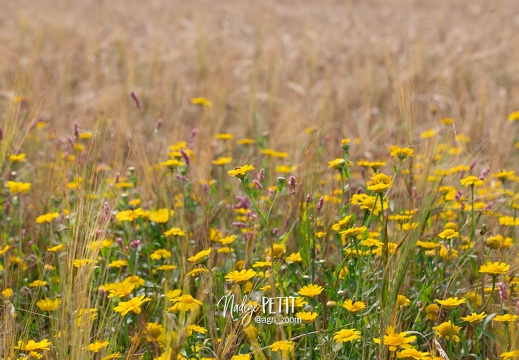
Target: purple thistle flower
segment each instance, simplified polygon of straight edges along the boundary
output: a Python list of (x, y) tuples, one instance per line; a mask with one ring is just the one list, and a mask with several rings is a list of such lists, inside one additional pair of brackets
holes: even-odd
[(290, 187), (290, 192), (293, 196), (296, 192), (296, 188), (295, 190), (296, 184), (296, 178), (294, 176), (290, 176), (288, 181), (289, 189)]
[(137, 95), (133, 90), (132, 92), (131, 90), (130, 95), (133, 101), (136, 108), (140, 109), (141, 107), (141, 105), (139, 99)]
[(325, 197), (321, 196), (318, 201), (316, 208), (319, 213), (322, 209), (324, 205), (324, 198)]

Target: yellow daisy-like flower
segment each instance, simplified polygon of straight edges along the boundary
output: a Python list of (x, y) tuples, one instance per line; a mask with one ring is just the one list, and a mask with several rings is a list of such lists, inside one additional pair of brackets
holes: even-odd
[(163, 249), (158, 249), (160, 250), (155, 250), (150, 256), (151, 259), (154, 260), (166, 259), (171, 257), (172, 255), (170, 251)]
[(356, 313), (360, 311), (365, 308), (366, 308), (366, 304), (364, 302), (360, 301), (356, 301), (349, 299), (344, 302), (342, 306), (344, 308), (349, 312), (352, 313)]
[(126, 260), (115, 260), (111, 262), (110, 262), (108, 266), (110, 267), (119, 268), (126, 266), (128, 266), (128, 261)]
[(342, 158), (337, 158), (333, 160), (328, 162), (328, 168), (333, 168), (339, 170), (340, 170), (344, 167), (345, 163), (345, 160)]
[(287, 340), (285, 341), (277, 341), (273, 343), (270, 347), (272, 350), (273, 351), (292, 351), (294, 347), (294, 342), (292, 341)]
[(467, 299), (463, 298), (458, 299), (458, 297), (452, 297), (445, 300), (434, 300), (438, 303), (443, 307), (448, 310), (451, 310), (466, 302), (466, 300)]
[(241, 139), (237, 141), (237, 144), (242, 145), (248, 145), (256, 143), (256, 140), (247, 138), (243, 139)]
[(227, 172), (229, 176), (234, 177), (241, 179), (246, 176), (247, 172), (251, 171), (255, 169), (255, 167), (251, 165), (242, 165), (244, 166), (237, 167), (232, 170), (230, 170)]
[(34, 340), (29, 340), (27, 344), (20, 340), (18, 342), (16, 347), (15, 345), (15, 349), (21, 350), (24, 351), (35, 351), (50, 350), (50, 346), (53, 344), (46, 339), (44, 339), (39, 342), (35, 342)]
[(439, 237), (445, 239), (451, 239), (455, 238), (459, 236), (459, 233), (451, 229), (447, 229), (438, 234)]
[(402, 295), (398, 295), (397, 300), (397, 304), (401, 307), (406, 307), (410, 305), (411, 301), (406, 296)]
[(361, 332), (355, 329), (342, 329), (334, 334), (334, 339), (337, 343), (341, 343), (352, 342), (356, 340), (361, 338), (360, 333), (361, 335)]
[(174, 227), (164, 233), (164, 235), (169, 236), (180, 236), (185, 237), (186, 235), (186, 233), (184, 231), (177, 227)]
[(36, 305), (40, 310), (45, 311), (55, 311), (60, 305), (61, 301), (59, 298), (51, 300), (51, 299), (46, 298), (42, 300), (41, 300), (36, 303)]
[(516, 315), (508, 314), (504, 314), (506, 315), (502, 315), (494, 317), (492, 320), (500, 322), (511, 322), (516, 321), (519, 317)]
[(144, 214), (144, 210), (142, 208), (138, 208), (134, 210), (129, 210), (121, 211), (115, 215), (118, 222), (124, 221), (128, 221), (130, 222), (138, 218)]
[(109, 343), (108, 341), (104, 341), (96, 340), (95, 342), (88, 345), (88, 349), (91, 351), (96, 352), (96, 353), (103, 348), (109, 345)]
[(24, 160), (26, 156), (26, 154), (25, 153), (21, 153), (17, 155), (15, 155), (13, 154), (9, 156), (9, 160), (13, 162), (19, 162)]
[(257, 274), (257, 272), (251, 269), (245, 270), (246, 269), (239, 271), (236, 270), (231, 272), (224, 277), (229, 281), (233, 281), (237, 283), (239, 283), (247, 281), (252, 278)]
[(515, 351), (504, 352), (499, 356), (505, 360), (510, 359), (514, 359), (518, 357), (519, 357), (519, 350), (513, 350)]
[(371, 184), (367, 186), (367, 190), (373, 191), (377, 193), (381, 193), (387, 190), (394, 185), (390, 177), (382, 173), (379, 174), (375, 174), (372, 179)]
[(518, 121), (519, 119), (519, 111), (515, 111), (515, 112), (510, 113), (507, 118), (509, 122), (510, 121)]
[(397, 358), (400, 359), (411, 359), (415, 360), (426, 359), (431, 359), (429, 356), (430, 353), (426, 352), (421, 352), (413, 348), (409, 348), (411, 349), (405, 349), (397, 353)]
[(211, 107), (214, 105), (213, 102), (204, 97), (196, 97), (191, 99), (191, 103), (194, 105), (199, 105), (205, 107)]
[(73, 260), (73, 265), (77, 268), (83, 267), (89, 264), (96, 264), (97, 262), (97, 260), (87, 259), (77, 259)]
[(307, 324), (311, 323), (318, 315), (316, 312), (299, 312), (294, 315), (298, 318), (301, 319), (302, 323)]
[(123, 355), (119, 352), (116, 352), (118, 353), (111, 354), (103, 357), (101, 360), (111, 360), (115, 359), (122, 358)]
[(509, 271), (510, 267), (511, 266), (503, 262), (502, 263), (498, 262), (493, 263), (491, 262), (487, 262), (487, 263), (483, 265), (479, 268), (479, 272), (482, 273), (487, 273), (490, 275), (495, 276), (503, 274), (505, 274)]
[(10, 189), (9, 190), (13, 195), (19, 193), (27, 193), (30, 189), (32, 184), (31, 183), (27, 183), (11, 181), (7, 181), (7, 182), (6, 186)]
[(461, 327), (453, 325), (450, 320), (448, 321), (443, 323), (437, 326), (431, 328), (436, 331), (436, 335), (443, 337), (448, 340), (452, 339), (456, 342), (460, 342), (460, 338), (457, 335)]
[(492, 175), (494, 177), (500, 180), (500, 181), (504, 181), (508, 179), (514, 175), (514, 171), (513, 170), (511, 171), (502, 170), (497, 173)]
[[(395, 333), (393, 326), (389, 326), (386, 331), (386, 335), (384, 335), (384, 345), (389, 347), (389, 351), (396, 351), (399, 347), (406, 349), (411, 348), (411, 345), (408, 344), (416, 340), (416, 336), (408, 336), (408, 332)], [(378, 344), (380, 344), (380, 338), (373, 338), (373, 341)]]
[(168, 311), (185, 311), (183, 312), (192, 311), (197, 311), (203, 304), (202, 302), (194, 298), (190, 295), (186, 294), (175, 298), (171, 301), (175, 304), (172, 307), (168, 308)]
[(461, 317), (461, 320), (466, 321), (464, 322), (474, 323), (478, 322), (484, 319), (486, 316), (485, 312), (481, 312), (480, 315), (474, 312), (470, 315), (465, 317)]
[(323, 287), (315, 284), (305, 286), (298, 291), (299, 295), (306, 296), (312, 298), (320, 294), (324, 289)]
[(426, 308), (426, 318), (432, 321), (436, 321), (438, 318), (440, 308), (438, 305), (434, 304), (429, 304)]
[(240, 355), (235, 355), (231, 357), (231, 360), (251, 360), (251, 355), (247, 354), (238, 354)]
[(215, 135), (216, 139), (223, 140), (232, 140), (234, 137), (234, 135), (229, 133), (220, 133)]
[(166, 208), (162, 208), (155, 211), (151, 211), (149, 214), (149, 220), (154, 222), (157, 223), (164, 223), (168, 222), (170, 210)]
[(36, 219), (36, 223), (39, 224), (46, 222), (50, 223), (54, 219), (60, 216), (61, 215), (57, 212), (52, 212), (54, 213), (49, 213), (42, 215), (38, 216)]
[(222, 166), (229, 164), (232, 160), (232, 157), (221, 157), (216, 160), (212, 161), (212, 163), (213, 165)]
[(203, 250), (194, 255), (188, 258), (188, 261), (192, 262), (199, 263), (206, 260), (209, 256), (212, 251), (212, 248), (208, 248), (210, 249)]
[(208, 330), (203, 327), (196, 325), (192, 324), (194, 325), (188, 325), (187, 329), (188, 336), (189, 336), (194, 332), (200, 333), (201, 334), (205, 334)]
[(38, 287), (47, 285), (48, 283), (47, 281), (37, 280), (34, 281), (28, 284), (29, 287)]
[(302, 258), (299, 252), (297, 253), (293, 253), (285, 258), (285, 261), (290, 264), (293, 263), (300, 263), (302, 262)]
[(400, 158), (398, 159), (403, 160), (408, 157), (413, 157), (414, 155), (414, 150), (410, 148), (401, 148), (397, 146), (391, 146), (390, 149), (390, 156), (393, 157)]
[(484, 182), (476, 176), (470, 175), (465, 178), (460, 180), (460, 184), (463, 186), (475, 186), (477, 187), (483, 185)]
[(132, 299), (126, 302), (119, 302), (118, 306), (114, 307), (114, 311), (121, 313), (121, 316), (125, 316), (127, 314), (131, 311), (132, 311), (137, 314), (141, 313), (141, 309), (140, 307), (144, 302), (151, 301), (151, 297), (145, 297), (145, 295), (140, 295), (142, 296), (132, 298)]
[(425, 250), (432, 250), (436, 248), (441, 246), (441, 244), (428, 241), (422, 241), (418, 240), (415, 245)]
[(12, 288), (7, 288), (3, 290), (0, 293), (1, 293), (3, 298), (5, 299), (9, 299), (13, 294), (13, 292)]
[(65, 245), (61, 244), (58, 244), (58, 245), (48, 248), (47, 247), (47, 251), (51, 252), (55, 252), (65, 248)]

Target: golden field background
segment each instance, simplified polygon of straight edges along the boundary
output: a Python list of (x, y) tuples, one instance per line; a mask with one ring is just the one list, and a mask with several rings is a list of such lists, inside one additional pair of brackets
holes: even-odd
[[(71, 133), (73, 120), (86, 130), (98, 129), (122, 144), (136, 144), (143, 134), (151, 134), (159, 117), (165, 119), (162, 134), (169, 144), (187, 136), (192, 128), (199, 128), (199, 137), (207, 139), (218, 132), (231, 132), (238, 138), (269, 134), (271, 146), (293, 151), (304, 129), (315, 125), (333, 137), (361, 138), (365, 158), (374, 159), (392, 143), (420, 146), (419, 133), (435, 126), (439, 118), (450, 117), (456, 119), (455, 130), (471, 136), (473, 143), (466, 149), (472, 157), (490, 156), (483, 161), (506, 165), (513, 143), (505, 116), (518, 107), (518, 60), (519, 3), (512, 1), (449, 1), (427, 2), (399, 0), (395, 1), (258, 1), (254, 2), (232, 1), (213, 2), (127, 1), (5, 1), (0, 16), (0, 84), (2, 113), (9, 105), (9, 99), (22, 94), (30, 100), (30, 118), (44, 115), (59, 137)], [(190, 98), (204, 95), (216, 105), (204, 112), (190, 104)], [(199, 156), (211, 157), (214, 151), (209, 140), (197, 143)], [(129, 91), (136, 91), (144, 107), (145, 118), (132, 106)]]

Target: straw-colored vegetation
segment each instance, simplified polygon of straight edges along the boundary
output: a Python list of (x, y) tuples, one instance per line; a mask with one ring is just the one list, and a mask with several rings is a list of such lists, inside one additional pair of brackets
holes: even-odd
[(41, 1), (5, 1), (0, 12), (0, 205), (0, 359), (498, 359), (519, 359), (518, 326), (519, 312), (518, 281), (519, 137), (518, 4), (513, 1), (270, 1), (147, 1)]

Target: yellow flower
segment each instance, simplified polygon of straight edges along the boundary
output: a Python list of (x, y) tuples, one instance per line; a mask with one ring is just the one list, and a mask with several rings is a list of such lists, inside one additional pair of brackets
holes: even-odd
[(518, 121), (519, 119), (519, 111), (517, 111), (510, 113), (508, 116), (508, 121)]
[(157, 267), (156, 270), (166, 271), (173, 270), (177, 268), (177, 266), (173, 265), (164, 265)]
[(29, 189), (30, 189), (32, 184), (31, 183), (27, 183), (11, 181), (7, 181), (7, 182), (6, 186), (10, 189), (9, 190), (13, 195), (19, 193), (24, 192), (22, 193), (27, 193)]
[(307, 324), (311, 323), (318, 315), (316, 312), (299, 312), (295, 314), (296, 317), (302, 320), (302, 323)]
[(168, 308), (168, 311), (185, 311), (183, 312), (192, 311), (197, 311), (203, 304), (202, 302), (194, 298), (190, 295), (186, 294), (179, 297), (177, 297), (172, 300), (174, 304), (172, 307)]
[(246, 269), (239, 271), (236, 270), (231, 272), (224, 277), (229, 281), (233, 281), (238, 283), (247, 281), (252, 278), (257, 274), (257, 272), (251, 269), (245, 270)]
[(403, 295), (398, 295), (397, 300), (398, 305), (401, 307), (406, 307), (410, 305), (410, 299)]
[(240, 178), (241, 180), (244, 176), (245, 178), (246, 173), (255, 169), (255, 167), (251, 165), (242, 165), (244, 166), (237, 167), (232, 170), (230, 170), (227, 172), (229, 176), (234, 177)]
[(128, 266), (128, 261), (126, 260), (116, 260), (111, 262), (110, 262), (108, 266), (110, 267), (119, 268), (126, 266)]
[(287, 174), (295, 171), (296, 167), (294, 166), (283, 165), (279, 165), (278, 167), (277, 165), (275, 171), (279, 173)]
[(88, 348), (89, 350), (97, 353), (99, 350), (109, 345), (109, 342), (107, 341), (101, 341), (97, 340), (93, 343), (89, 344)]
[(60, 305), (61, 300), (58, 298), (53, 300), (46, 298), (42, 300), (41, 300), (36, 303), (36, 305), (40, 310), (45, 311), (53, 311), (57, 309)]
[(195, 268), (186, 274), (187, 276), (191, 276), (193, 277), (198, 275), (199, 274), (204, 273), (210, 271), (206, 268), (202, 267), (197, 267)]
[(216, 134), (216, 139), (223, 140), (232, 140), (234, 137), (234, 135), (229, 133), (219, 133), (221, 134)]
[(285, 258), (285, 261), (290, 264), (291, 263), (298, 263), (302, 262), (302, 258), (299, 252), (297, 253), (293, 253)]
[(347, 309), (348, 312), (352, 313), (356, 313), (365, 308), (366, 308), (366, 306), (364, 302), (360, 301), (354, 301), (350, 299), (349, 299), (345, 301), (342, 306), (343, 308)]
[(197, 325), (188, 325), (187, 329), (188, 336), (189, 336), (194, 332), (192, 331), (202, 334), (204, 334), (208, 331), (205, 328)]
[(436, 330), (436, 334), (441, 337), (443, 337), (450, 341), (451, 337), (455, 342), (459, 342), (461, 340), (460, 339), (457, 335), (461, 327), (453, 325), (450, 320), (446, 322), (444, 322), (437, 326), (431, 328), (434, 330)]
[(191, 99), (191, 103), (194, 105), (199, 105), (205, 107), (211, 107), (213, 106), (213, 102), (204, 97), (197, 97)]
[(445, 300), (434, 300), (438, 303), (443, 307), (448, 310), (451, 310), (466, 302), (466, 300), (467, 299), (463, 298), (458, 299), (458, 297), (452, 297)]
[(485, 312), (481, 312), (480, 315), (474, 312), (470, 315), (465, 317), (461, 317), (461, 320), (471, 323), (479, 322), (480, 321), (486, 317), (486, 316)]
[(131, 311), (132, 311), (137, 314), (141, 314), (141, 309), (140, 307), (144, 302), (151, 301), (151, 297), (145, 297), (145, 295), (140, 295), (142, 296), (132, 298), (132, 299), (126, 302), (119, 302), (118, 306), (114, 307), (114, 311), (122, 313), (121, 314), (121, 316), (125, 316), (127, 314)]
[(273, 343), (270, 347), (272, 350), (273, 351), (292, 351), (294, 347), (294, 342), (292, 341), (287, 340), (285, 341), (277, 341)]
[(420, 136), (421, 138), (425, 139), (434, 137), (436, 135), (436, 131), (434, 129), (430, 129), (421, 133)]
[(166, 161), (160, 163), (161, 166), (168, 167), (169, 169), (173, 169), (176, 167), (181, 167), (185, 165), (184, 163), (175, 159), (170, 159)]
[(29, 287), (38, 287), (47, 285), (49, 283), (46, 281), (36, 280), (28, 284)]
[(240, 355), (235, 355), (231, 357), (231, 360), (251, 360), (251, 355), (247, 354), (238, 354)]
[(451, 239), (455, 238), (459, 236), (459, 233), (451, 229), (447, 229), (438, 234), (439, 237), (445, 239)]
[(519, 357), (519, 350), (513, 350), (515, 351), (504, 352), (499, 356), (505, 360), (509, 359), (513, 359)]
[(429, 320), (434, 321), (436, 321), (438, 318), (438, 312), (440, 309), (441, 308), (437, 305), (435, 304), (429, 304), (426, 308), (426, 316)]
[(487, 263), (483, 265), (479, 268), (479, 272), (482, 273), (487, 273), (493, 276), (502, 275), (500, 274), (505, 274), (509, 271), (510, 267), (511, 266), (503, 262), (501, 263), (497, 262), (493, 263), (491, 262), (487, 262)]
[(103, 290), (109, 293), (108, 298), (116, 297), (117, 296), (121, 298), (126, 296), (130, 294), (135, 288), (134, 284), (128, 282), (122, 281), (124, 282), (119, 282), (102, 286)]
[(3, 249), (1, 250), (0, 251), (0, 256), (4, 255), (10, 248), (10, 245), (5, 245)]
[(46, 222), (50, 223), (54, 219), (60, 216), (61, 215), (57, 212), (53, 212), (55, 213), (48, 213), (37, 217), (36, 219), (36, 223), (39, 224)]
[(390, 177), (382, 173), (378, 174), (375, 174), (372, 179), (371, 184), (367, 186), (367, 190), (373, 191), (377, 193), (381, 193), (393, 186), (393, 183)]
[[(408, 343), (416, 341), (416, 336), (407, 336), (408, 332), (395, 333), (393, 326), (389, 326), (386, 331), (386, 335), (384, 335), (384, 345), (389, 347), (389, 351), (396, 351), (400, 347), (407, 349), (412, 347)], [(373, 341), (378, 344), (380, 344), (380, 338), (373, 338)]]
[(232, 157), (221, 157), (211, 163), (214, 165), (221, 166), (223, 166), (228, 164), (232, 161)]
[(244, 145), (248, 145), (256, 143), (256, 140), (247, 138), (243, 139), (239, 140), (238, 139), (237, 144)]
[(142, 208), (138, 208), (134, 210), (130, 210), (120, 211), (117, 215), (116, 213), (116, 218), (118, 222), (125, 221), (130, 221), (130, 222), (138, 218), (144, 214), (144, 210)]
[(77, 268), (83, 267), (89, 264), (96, 264), (97, 262), (97, 260), (87, 259), (77, 259), (73, 260), (73, 265)]
[(151, 323), (147, 323), (146, 330), (146, 340), (149, 342), (156, 340), (160, 337), (166, 333), (166, 331), (162, 325), (157, 323), (153, 323), (149, 322)]
[(29, 340), (27, 344), (24, 344), (24, 342), (20, 340), (18, 342), (16, 347), (15, 345), (15, 349), (16, 349), (24, 351), (35, 351), (50, 350), (50, 346), (52, 346), (52, 342), (51, 344), (47, 339), (45, 339), (38, 342), (33, 341), (35, 340)]
[(418, 246), (426, 250), (432, 250), (436, 248), (442, 246), (438, 243), (437, 243), (426, 241), (422, 241), (418, 240), (416, 243), (416, 246)]
[(328, 162), (328, 168), (333, 168), (339, 170), (340, 170), (344, 167), (345, 163), (345, 160), (342, 158), (338, 158)]
[(361, 338), (360, 333), (361, 335), (361, 332), (355, 329), (342, 329), (334, 334), (334, 339), (337, 343), (341, 343), (352, 342), (356, 340)]
[(13, 291), (12, 288), (7, 288), (3, 290), (2, 289), (1, 293), (4, 298), (4, 299), (8, 299), (13, 295)]
[(501, 181), (504, 181), (508, 179), (514, 175), (514, 171), (508, 171), (502, 170), (497, 173), (492, 175), (493, 177), (497, 178)]
[(21, 153), (17, 155), (15, 155), (13, 154), (9, 156), (9, 160), (13, 162), (19, 162), (24, 160), (26, 156), (26, 154), (25, 153)]
[(460, 180), (460, 184), (463, 186), (475, 186), (477, 187), (483, 185), (484, 181), (475, 176), (471, 175), (465, 178)]
[(431, 359), (428, 352), (421, 352), (413, 348), (409, 348), (411, 349), (405, 349), (397, 353), (397, 358), (402, 359), (411, 359), (415, 360), (426, 359)]
[(156, 250), (150, 255), (150, 259), (152, 260), (169, 259), (171, 256), (171, 252), (167, 250), (161, 249), (157, 250)]
[(164, 233), (164, 235), (169, 236), (180, 236), (185, 237), (186, 235), (186, 233), (182, 230), (180, 228), (174, 227)]
[(226, 237), (219, 240), (218, 241), (224, 245), (228, 245), (234, 242), (236, 238), (236, 236), (234, 235), (230, 235)]
[(508, 314), (503, 315), (497, 316), (493, 318), (494, 321), (503, 322), (512, 322), (516, 320), (517, 320), (518, 316), (516, 315)]
[(324, 289), (323, 287), (315, 284), (305, 286), (298, 291), (299, 295), (310, 297), (312, 298), (320, 294)]
[(397, 146), (391, 146), (390, 149), (390, 156), (392, 157), (396, 157), (402, 160), (406, 158), (407, 157), (413, 157), (414, 155), (414, 150), (410, 148), (401, 148)]
[(208, 248), (210, 249), (203, 250), (199, 252), (195, 255), (188, 258), (188, 261), (192, 262), (199, 263), (207, 259), (212, 251), (212, 248)]
[(272, 249), (274, 252), (274, 258), (278, 258), (285, 253), (286, 253), (286, 247), (283, 245), (277, 244), (275, 243), (271, 245), (273, 246), (267, 248), (267, 256), (271, 257), (272, 255)]
[(161, 209), (156, 210), (158, 211), (151, 211), (149, 214), (149, 220), (156, 223), (165, 223), (168, 221), (169, 217), (169, 211), (166, 207)]

